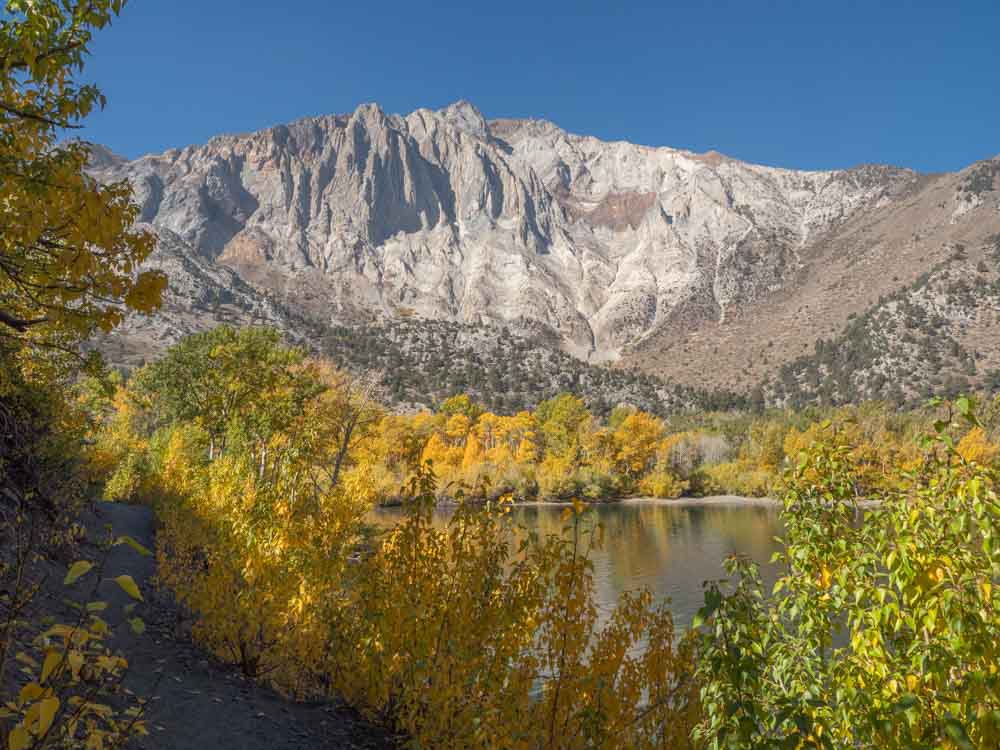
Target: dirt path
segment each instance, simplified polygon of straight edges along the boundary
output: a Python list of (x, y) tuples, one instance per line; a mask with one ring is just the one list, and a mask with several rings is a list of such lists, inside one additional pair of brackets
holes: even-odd
[[(384, 731), (366, 722), (346, 706), (291, 704), (270, 690), (245, 680), (239, 673), (213, 659), (184, 638), (177, 637), (178, 609), (170, 596), (154, 589), (151, 578), (155, 572), (155, 559), (141, 556), (123, 544), (115, 548), (106, 569), (113, 576), (127, 571), (136, 580), (147, 602), (135, 611), (148, 625), (145, 633), (136, 637), (127, 628), (117, 628), (116, 644), (131, 662), (125, 685), (140, 695), (152, 698), (148, 714), (151, 735), (134, 746), (151, 750), (275, 750), (289, 748), (395, 748)], [(147, 547), (154, 548), (154, 518), (148, 507), (115, 503), (101, 503), (96, 507), (98, 528), (110, 523), (116, 535), (129, 535)], [(124, 593), (111, 583), (102, 586), (102, 596), (119, 604), (127, 603)]]

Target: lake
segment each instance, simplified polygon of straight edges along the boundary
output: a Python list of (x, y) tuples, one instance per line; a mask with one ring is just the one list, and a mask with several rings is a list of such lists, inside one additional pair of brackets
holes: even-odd
[[(669, 599), (677, 630), (686, 629), (703, 602), (703, 581), (724, 577), (723, 560), (731, 553), (745, 554), (761, 564), (764, 579), (769, 588), (777, 573), (767, 562), (778, 547), (774, 540), (782, 531), (777, 505), (732, 498), (714, 498), (669, 501), (633, 500), (589, 506), (587, 513), (605, 527), (604, 548), (593, 553), (595, 580), (599, 606), (604, 613), (610, 611), (623, 591), (646, 587), (660, 600)], [(561, 518), (565, 505), (520, 505), (513, 510), (520, 522), (542, 534), (557, 533), (564, 524)], [(378, 520), (392, 522), (403, 514), (397, 507), (376, 510)], [(440, 508), (435, 516), (443, 525), (451, 511)]]

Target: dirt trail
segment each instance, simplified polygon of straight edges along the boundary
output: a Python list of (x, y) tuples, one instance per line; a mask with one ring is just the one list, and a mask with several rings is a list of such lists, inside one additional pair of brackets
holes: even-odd
[[(366, 722), (348, 707), (328, 704), (314, 705), (291, 703), (264, 687), (249, 682), (231, 667), (220, 663), (177, 634), (178, 608), (169, 595), (154, 589), (151, 579), (155, 572), (155, 559), (141, 556), (123, 544), (113, 549), (106, 570), (111, 576), (126, 572), (134, 577), (146, 601), (135, 611), (147, 624), (147, 632), (136, 637), (127, 628), (118, 628), (114, 645), (122, 650), (131, 663), (126, 685), (139, 695), (152, 698), (149, 711), (150, 736), (135, 743), (135, 747), (151, 750), (273, 750), (291, 748), (313, 748), (376, 749), (396, 747), (384, 731)], [(98, 503), (96, 528), (111, 524), (115, 535), (129, 535), (148, 548), (154, 549), (154, 517), (148, 507), (115, 503)], [(112, 582), (102, 586), (102, 597), (122, 605), (128, 601)]]

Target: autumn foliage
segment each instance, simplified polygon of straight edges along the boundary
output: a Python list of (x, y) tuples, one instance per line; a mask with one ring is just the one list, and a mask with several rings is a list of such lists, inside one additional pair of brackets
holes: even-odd
[[(584, 517), (582, 502), (567, 511), (563, 533), (541, 538), (511, 522), (509, 498), (485, 505), (462, 502), (445, 530), (430, 523), (438, 489), (427, 446), (385, 437), (398, 421), (377, 409), (365, 384), (280, 343), (271, 331), (220, 329), (191, 337), (135, 377), (115, 398), (119, 410), (107, 419), (107, 437), (98, 440), (104, 464), (115, 468), (106, 487), (154, 503), (162, 523), (157, 552), (161, 580), (195, 616), (194, 637), (222, 658), (296, 696), (339, 695), (400, 729), (418, 746), (448, 748), (559, 748), (682, 747), (698, 715), (691, 639), (679, 639), (668, 610), (643, 591), (627, 595), (609, 616), (597, 611), (589, 553), (601, 535)], [(459, 468), (474, 444), (484, 460), (500, 466), (534, 455), (537, 437), (529, 417), (476, 414), (464, 398), (443, 408), (438, 436), (446, 452), (450, 433), (476, 436), (449, 460)], [(376, 450), (392, 450), (400, 460), (417, 458), (404, 494), (408, 517), (397, 528), (373, 534), (364, 517), (377, 501), (371, 457)], [(184, 389), (173, 388), (176, 368), (183, 368)], [(577, 438), (564, 435), (569, 451)], [(199, 409), (185, 394), (197, 394)]]

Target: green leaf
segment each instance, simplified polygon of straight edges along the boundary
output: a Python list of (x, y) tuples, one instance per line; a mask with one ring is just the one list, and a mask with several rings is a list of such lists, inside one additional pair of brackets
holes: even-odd
[(144, 621), (141, 618), (135, 617), (128, 621), (130, 625), (132, 630), (135, 634), (140, 635), (144, 633), (146, 629)]
[(961, 396), (954, 402), (959, 413), (963, 416), (968, 416), (971, 410), (971, 406), (970, 399), (965, 396)]
[(976, 750), (973, 745), (961, 723), (953, 717), (946, 717), (943, 722), (945, 734), (962, 750)]
[(699, 628), (704, 624), (708, 617), (706, 613), (706, 608), (704, 607), (699, 609), (692, 621), (691, 625), (691, 629), (695, 630)]
[(84, 560), (75, 562), (71, 565), (67, 574), (64, 580), (64, 585), (70, 585), (72, 584), (87, 573), (93, 568), (93, 564), (91, 562)]

